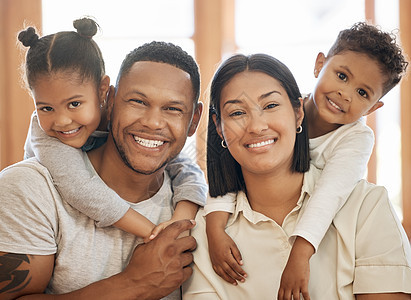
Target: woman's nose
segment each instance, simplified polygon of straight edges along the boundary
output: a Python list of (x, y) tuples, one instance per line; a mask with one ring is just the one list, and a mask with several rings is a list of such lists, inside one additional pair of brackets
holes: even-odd
[(260, 133), (268, 128), (268, 124), (264, 115), (264, 111), (259, 109), (250, 114), (249, 120), (248, 124), (247, 129), (249, 133), (258, 134), (262, 134)]

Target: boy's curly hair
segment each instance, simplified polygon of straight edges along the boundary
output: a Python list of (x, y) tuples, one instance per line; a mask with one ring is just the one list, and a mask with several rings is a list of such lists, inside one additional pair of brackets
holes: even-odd
[(354, 24), (351, 28), (343, 30), (340, 32), (336, 40), (328, 52), (327, 56), (330, 57), (346, 51), (353, 51), (365, 54), (378, 62), (382, 71), (387, 77), (386, 81), (383, 88), (383, 95), (384, 95), (399, 83), (406, 71), (408, 64), (402, 52), (401, 48), (396, 41), (396, 36), (392, 33), (384, 32), (376, 27), (363, 22), (359, 22)]

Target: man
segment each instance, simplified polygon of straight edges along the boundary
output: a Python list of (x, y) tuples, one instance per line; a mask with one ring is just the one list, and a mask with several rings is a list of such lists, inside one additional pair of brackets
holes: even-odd
[[(167, 299), (180, 299), (180, 293), (178, 288), (191, 274), (192, 253), (188, 252), (196, 247), (195, 240), (191, 237), (177, 238), (181, 233), (192, 228), (195, 224), (187, 220), (174, 223), (161, 232), (154, 240), (133, 250), (138, 242), (136, 237), (113, 227), (99, 228), (95, 226), (94, 221), (70, 206), (60, 196), (54, 186), (49, 172), (34, 159), (21, 162), (2, 171), (0, 175), (0, 204), (2, 208), (0, 215), (0, 291), (0, 299), (11, 299), (25, 294), (44, 299), (43, 291), (72, 299), (94, 298), (121, 299), (125, 298), (156, 299), (169, 295)], [(164, 171), (166, 164), (181, 151), (188, 136), (194, 134), (202, 112), (201, 103), (197, 103), (199, 95), (199, 76), (197, 66), (192, 58), (180, 48), (171, 44), (153, 42), (136, 49), (127, 56), (120, 71), (115, 92), (111, 91), (108, 101), (108, 119), (111, 125), (107, 141), (103, 146), (84, 154), (84, 160), (90, 167), (90, 171), (101, 177), (106, 184), (115, 191), (135, 209), (155, 223), (170, 219), (172, 212), (171, 201), (172, 193), (170, 180)]]

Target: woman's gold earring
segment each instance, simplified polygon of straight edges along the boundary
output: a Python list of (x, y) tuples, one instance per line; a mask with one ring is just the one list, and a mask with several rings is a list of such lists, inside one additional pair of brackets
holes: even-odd
[(226, 149), (227, 147), (227, 146), (224, 139), (222, 139), (221, 142), (221, 146)]

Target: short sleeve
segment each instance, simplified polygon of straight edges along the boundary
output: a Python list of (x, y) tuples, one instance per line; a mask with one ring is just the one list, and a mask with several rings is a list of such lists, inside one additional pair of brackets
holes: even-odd
[(24, 165), (17, 165), (7, 168), (0, 173), (0, 221), (0, 251), (25, 254), (42, 255), (48, 255), (56, 253), (57, 246), (55, 237), (57, 233), (58, 227), (56, 216), (55, 197), (60, 197), (54, 190), (51, 178), (46, 172), (40, 172), (29, 164)]
[(355, 249), (356, 249), (354, 283), (353, 288), (354, 294), (363, 293), (377, 293), (398, 292), (411, 293), (411, 254), (410, 245), (402, 226), (399, 221), (394, 210), (389, 201), (386, 189), (382, 187), (376, 187), (367, 194), (363, 202), (358, 216)]

